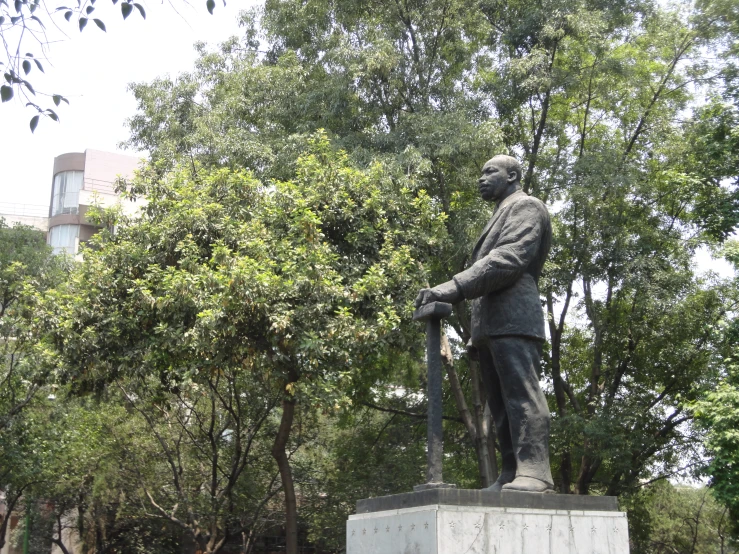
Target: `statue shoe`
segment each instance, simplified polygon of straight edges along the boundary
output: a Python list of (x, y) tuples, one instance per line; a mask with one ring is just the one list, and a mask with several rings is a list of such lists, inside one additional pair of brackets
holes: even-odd
[(502, 491), (513, 491), (539, 493), (555, 493), (553, 484), (534, 478), (523, 476), (519, 476), (511, 482), (502, 486)]
[(494, 484), (484, 489), (485, 490), (495, 492), (501, 492), (503, 486), (514, 481), (515, 474), (512, 473), (508, 474), (504, 472), (500, 474), (498, 478)]

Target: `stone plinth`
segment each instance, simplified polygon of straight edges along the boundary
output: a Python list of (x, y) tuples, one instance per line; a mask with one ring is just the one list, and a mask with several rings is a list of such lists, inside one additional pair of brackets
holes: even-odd
[[(629, 554), (627, 521), (625, 513), (618, 511), (614, 497), (580, 497), (571, 495), (537, 494), (509, 492), (499, 493), (471, 490), (438, 489), (358, 501), (356, 515), (350, 516), (347, 526), (347, 554), (590, 554)], [(440, 502), (426, 502), (429, 497)]]

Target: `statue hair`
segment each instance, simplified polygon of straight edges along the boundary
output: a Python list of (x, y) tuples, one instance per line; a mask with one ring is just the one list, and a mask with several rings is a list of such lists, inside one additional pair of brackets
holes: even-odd
[(504, 168), (507, 174), (511, 172), (515, 171), (518, 177), (518, 181), (521, 181), (523, 177), (523, 173), (521, 164), (514, 157), (506, 155), (500, 154), (501, 155), (496, 155), (489, 161), (495, 163), (500, 166)]

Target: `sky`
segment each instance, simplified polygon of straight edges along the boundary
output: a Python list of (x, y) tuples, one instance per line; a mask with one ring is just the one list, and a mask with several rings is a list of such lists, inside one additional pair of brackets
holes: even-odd
[[(48, 49), (44, 74), (34, 68), (28, 77), (38, 92), (60, 93), (69, 99), (71, 105), (62, 104), (58, 111), (60, 123), (43, 118), (34, 134), (27, 125), (35, 112), (25, 107), (19, 97), (0, 106), (0, 203), (22, 204), (49, 207), (54, 157), (67, 152), (81, 152), (88, 148), (137, 155), (137, 153), (121, 151), (117, 145), (129, 137), (125, 121), (136, 112), (134, 97), (126, 88), (130, 82), (149, 82), (163, 75), (175, 76), (192, 68), (196, 57), (194, 43), (200, 41), (214, 46), (239, 33), (238, 13), (260, 2), (255, 0), (217, 0), (213, 16), (207, 12), (205, 0), (162, 0), (151, 2), (139, 0), (147, 12), (146, 21), (135, 11), (123, 22), (118, 6), (109, 1), (97, 2), (95, 14), (105, 22), (107, 32), (102, 32), (91, 22), (82, 33), (77, 31), (75, 20), (67, 24), (59, 12), (55, 18), (67, 36), (51, 30), (53, 42)], [(706, 248), (697, 253), (695, 260), (699, 272), (712, 270), (727, 278), (734, 273), (727, 261), (713, 259)]]
[[(87, 148), (138, 155), (118, 149), (117, 145), (129, 137), (124, 121), (135, 113), (136, 104), (126, 85), (133, 82), (147, 82), (167, 74), (174, 76), (193, 67), (196, 55), (193, 45), (199, 40), (214, 46), (240, 33), (237, 19), (239, 12), (255, 4), (255, 0), (228, 0), (225, 6), (217, 0), (213, 16), (208, 13), (205, 0), (168, 0), (154, 1), (138, 0), (145, 8), (147, 18), (143, 19), (136, 10), (123, 22), (119, 8), (109, 0), (100, 0), (94, 14), (104, 21), (107, 32), (100, 31), (92, 22), (80, 34), (74, 19), (68, 24), (59, 12), (54, 18), (69, 37), (50, 29), (54, 41), (48, 49), (48, 61), (43, 61), (45, 74), (34, 67), (28, 77), (37, 92), (60, 93), (69, 99), (70, 105), (63, 104), (57, 109), (59, 124), (43, 117), (34, 133), (30, 132), (29, 121), (35, 113), (17, 97), (0, 106), (0, 202), (48, 206), (51, 190), (54, 157), (67, 152), (82, 152)], [(23, 42), (31, 52), (40, 50), (32, 42)], [(54, 107), (49, 98), (41, 97), (44, 107)]]

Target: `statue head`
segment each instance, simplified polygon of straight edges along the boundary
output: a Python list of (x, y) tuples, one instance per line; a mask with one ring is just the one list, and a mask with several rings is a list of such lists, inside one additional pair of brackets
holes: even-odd
[(483, 199), (487, 201), (499, 201), (520, 188), (520, 181), (522, 177), (522, 169), (520, 164), (515, 158), (505, 155), (496, 155), (485, 163), (482, 170), (482, 174), (478, 181), (478, 188)]

